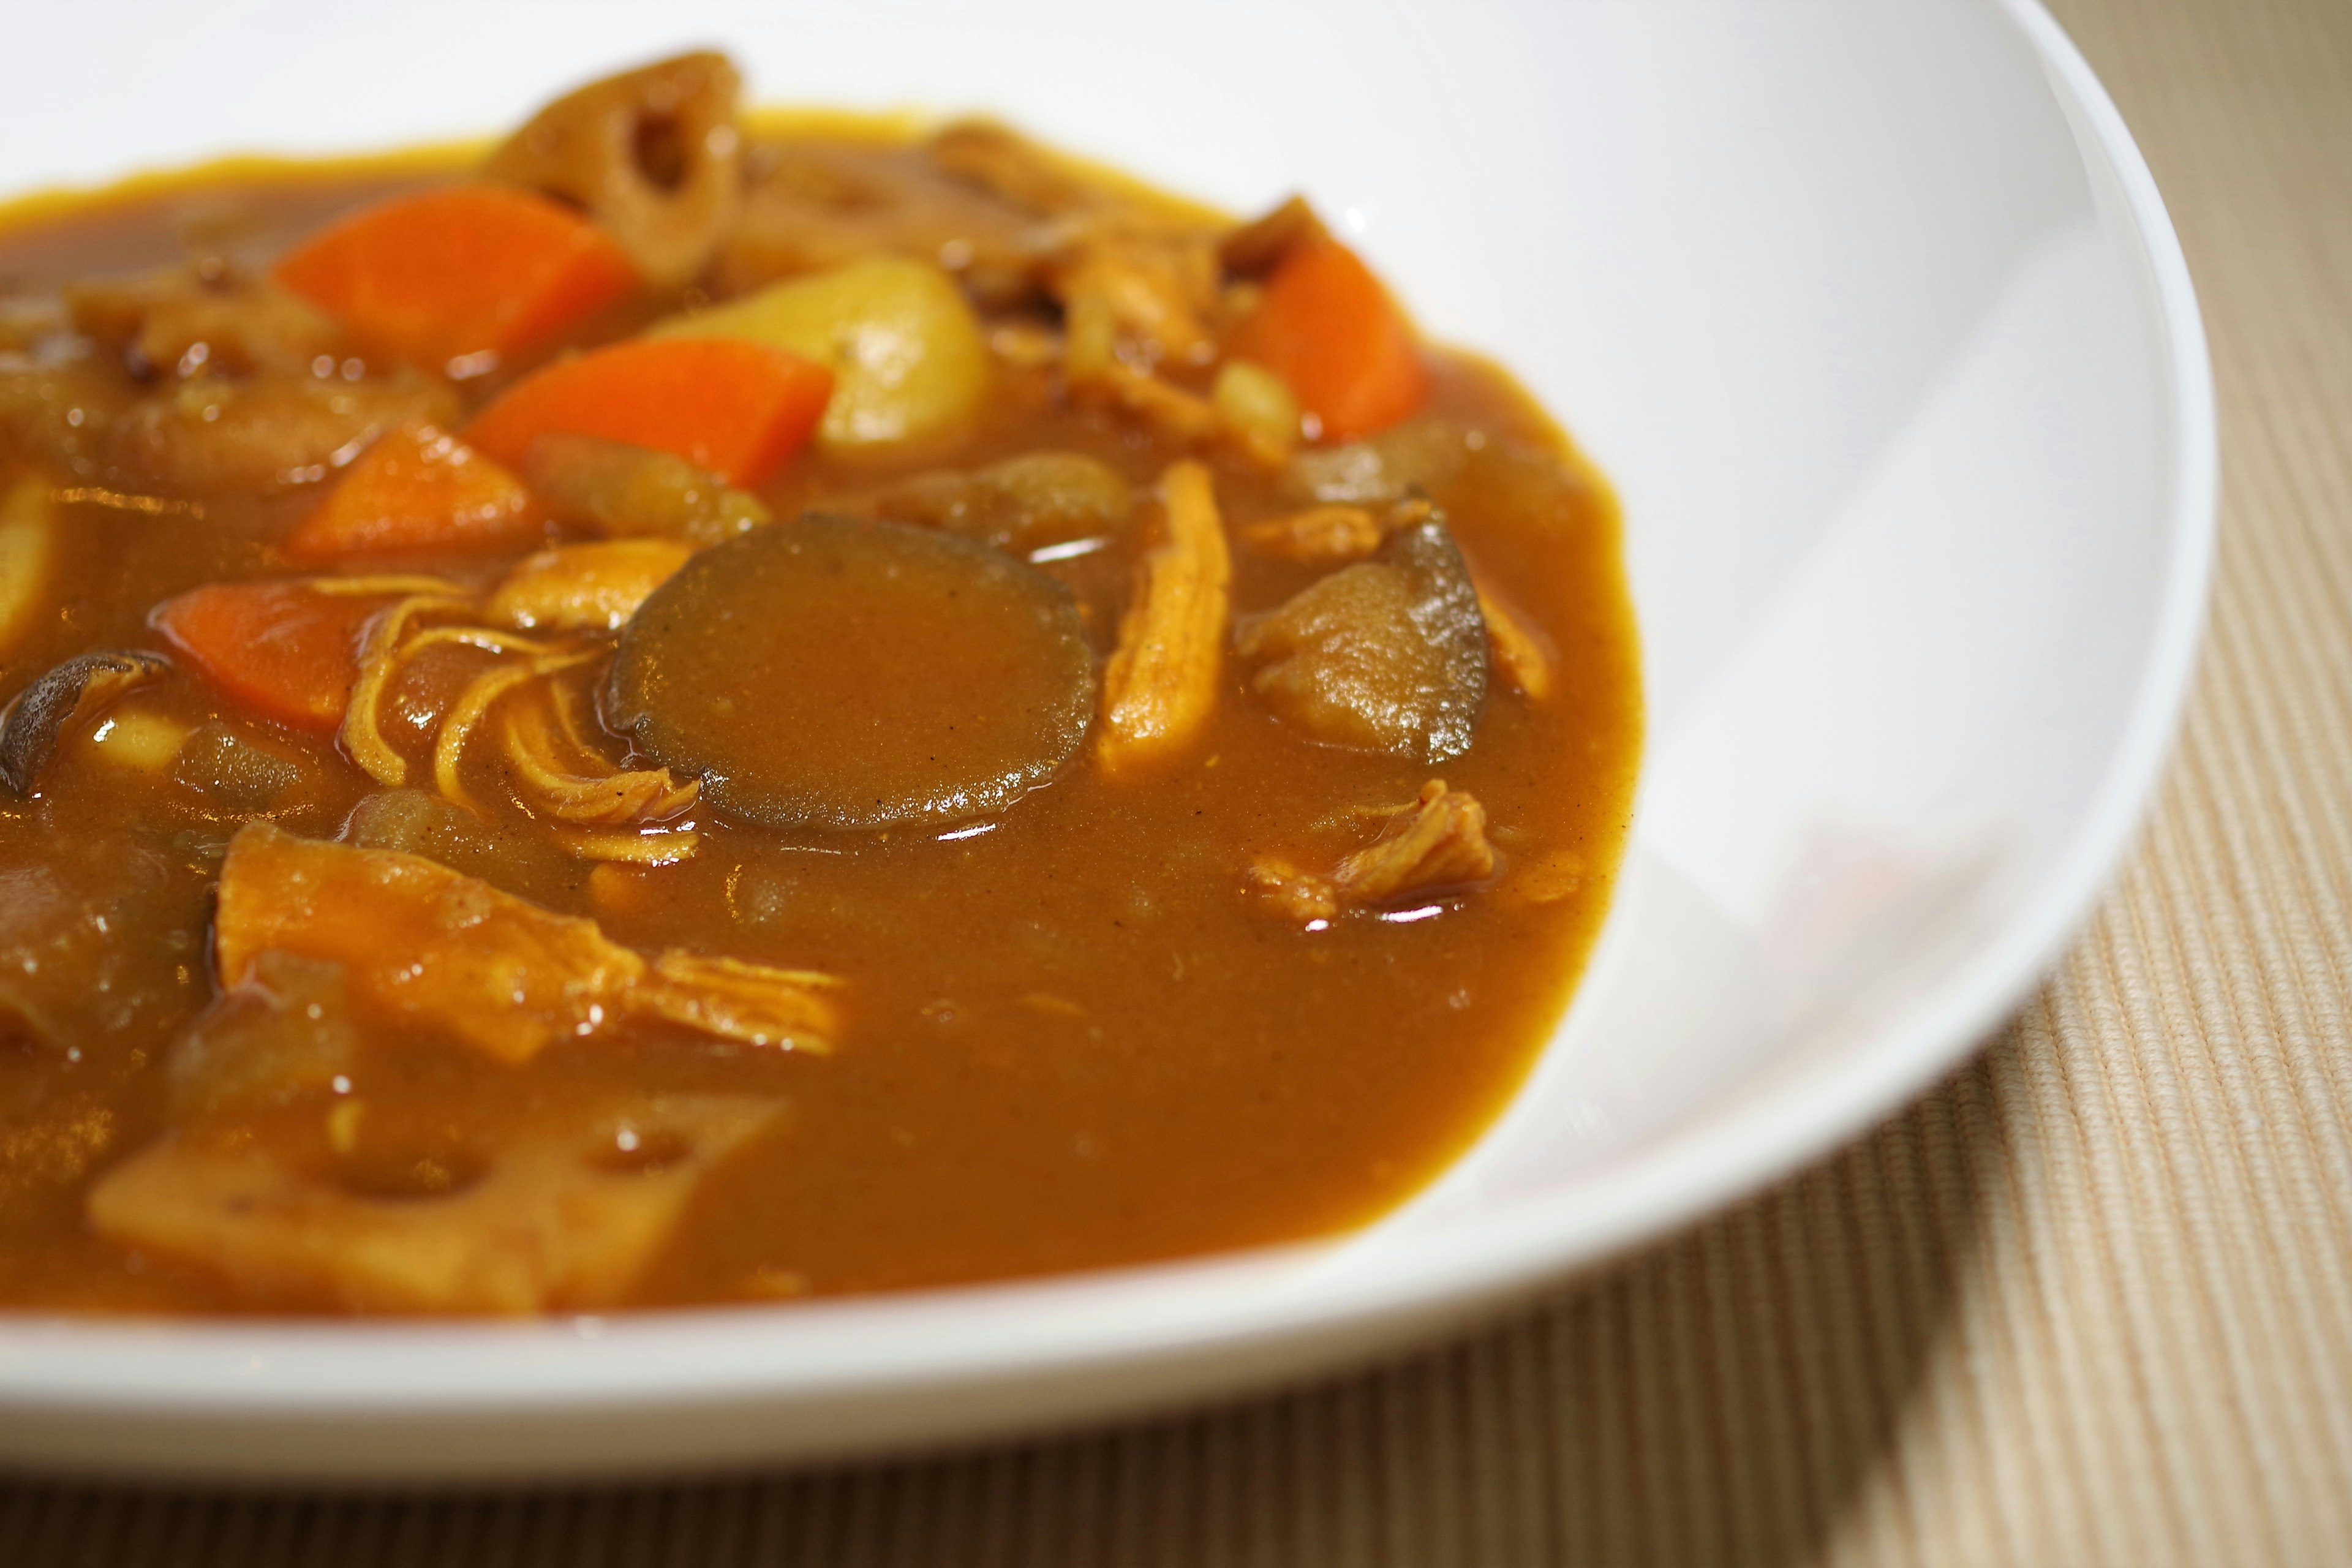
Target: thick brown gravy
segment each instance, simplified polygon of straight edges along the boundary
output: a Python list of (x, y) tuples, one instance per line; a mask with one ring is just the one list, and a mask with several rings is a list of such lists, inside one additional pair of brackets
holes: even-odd
[[(1559, 1018), (1605, 910), (1627, 823), (1642, 727), (1635, 645), (1610, 491), (1505, 374), (1472, 355), (1430, 347), (1427, 407), (1381, 440), (1424, 480), (1472, 566), (1551, 647), (1552, 685), (1540, 701), (1491, 680), (1467, 752), (1435, 764), (1317, 743), (1283, 723), (1229, 658), (1205, 735), (1188, 757), (1140, 778), (1108, 779), (1083, 756), (1011, 806), (975, 819), (857, 833), (761, 826), (703, 808), (692, 858), (650, 868), (576, 860), (516, 802), (487, 748), (468, 755), (467, 780), (482, 816), (403, 841), (646, 952), (677, 948), (839, 976), (842, 1029), (829, 1056), (712, 1041), (659, 1026), (615, 1028), (511, 1066), (398, 1021), (367, 1017), (346, 1088), (266, 1106), (199, 1135), (174, 1131), (173, 1061), (219, 989), (208, 946), (213, 889), (230, 836), (256, 816), (307, 838), (335, 839), (377, 787), (331, 740), (261, 720), (182, 666), (117, 705), (194, 736), (157, 772), (122, 767), (94, 730), (67, 735), (30, 799), (0, 798), (0, 1303), (28, 1309), (342, 1310), (351, 1300), (244, 1278), (103, 1235), (89, 1217), (93, 1184), (163, 1136), (273, 1151), (378, 1205), (431, 1205), (549, 1130), (611, 1129), (652, 1095), (724, 1094), (780, 1108), (702, 1173), (653, 1260), (601, 1306), (710, 1302), (929, 1286), (1122, 1264), (1328, 1234), (1377, 1217), (1461, 1152), (1513, 1092)], [(293, 576), (280, 543), (327, 486), (183, 500), (40, 468), (0, 431), (0, 478), (52, 488), (59, 556), (43, 613), (0, 651), (0, 700), (74, 653), (162, 647), (151, 608), (201, 584)], [(0, 219), (0, 277), (20, 304), (70, 282), (220, 253), (252, 266), (342, 210), (446, 172), (376, 168), (203, 174)], [(902, 477), (1048, 448), (1098, 458), (1146, 493), (1185, 446), (1111, 410), (1070, 399), (1053, 368), (1000, 355), (990, 398), (951, 442), (877, 458), (805, 451), (761, 490), (778, 519), (813, 509), (859, 515)], [(1365, 844), (1433, 777), (1481, 802), (1501, 868), (1486, 882), (1304, 927), (1270, 913), (1245, 880), (1255, 856), (1326, 867)], [(1043, 565), (1076, 595), (1095, 654), (1107, 657), (1152, 532), (1142, 523)], [(1230, 532), (1298, 508), (1296, 474), (1213, 455), (1216, 498)], [(1266, 613), (1328, 571), (1234, 545), (1234, 617)], [(867, 140), (806, 137), (766, 143), (752, 159), (832, 167), (916, 156)], [(269, 777), (208, 773), (202, 746), (221, 734), (268, 753)], [(520, 553), (396, 563), (481, 584)], [(1035, 312), (982, 302), (984, 326)], [(477, 405), (506, 375), (458, 394)]]

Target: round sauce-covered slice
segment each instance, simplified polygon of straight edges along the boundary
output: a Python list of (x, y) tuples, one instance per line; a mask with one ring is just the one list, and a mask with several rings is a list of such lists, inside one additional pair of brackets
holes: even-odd
[(1094, 662), (1074, 599), (1055, 580), (1005, 554), (950, 534), (893, 523), (814, 518), (760, 530), (701, 552), (645, 600), (622, 633), (608, 689), (608, 719), (644, 752), (677, 773), (698, 774), (719, 808), (767, 824), (872, 829), (911, 821), (950, 821), (999, 810), (1053, 775), (1078, 749), (1096, 703)]

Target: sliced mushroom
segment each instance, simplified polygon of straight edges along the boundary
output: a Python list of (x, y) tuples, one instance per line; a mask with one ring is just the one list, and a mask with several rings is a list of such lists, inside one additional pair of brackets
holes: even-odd
[(810, 518), (708, 549), (651, 594), (622, 633), (608, 687), (607, 721), (679, 776), (700, 776), (707, 799), (730, 811), (770, 824), (861, 829), (919, 820), (945, 822), (1001, 809), (1057, 773), (1084, 739), (1094, 701), (1096, 674), (1075, 600), (1055, 579), (1003, 553), (950, 534), (893, 523)]
[(546, 106), (490, 157), (483, 172), (491, 179), (533, 188), (581, 206), (613, 235), (650, 282), (661, 287), (680, 284), (702, 270), (741, 204), (740, 135), (735, 121), (739, 75), (724, 55), (703, 52), (685, 55), (590, 83)]
[(1475, 589), (1442, 518), (1433, 510), (1423, 521), (1391, 532), (1373, 558), (1319, 579), (1271, 614), (1246, 626), (1235, 642), (1242, 658), (1259, 664), (1251, 683), (1282, 720), (1325, 743), (1439, 761), (1466, 751), (1486, 690), (1488, 639)]
[(161, 656), (137, 651), (102, 651), (76, 656), (53, 668), (25, 690), (0, 718), (0, 782), (17, 796), (30, 795), (65, 733), (79, 722), (92, 717), (126, 692), (156, 679), (171, 667)]

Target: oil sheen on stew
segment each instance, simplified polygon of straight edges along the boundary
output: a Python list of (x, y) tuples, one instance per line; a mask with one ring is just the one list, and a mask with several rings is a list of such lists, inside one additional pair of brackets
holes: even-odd
[(0, 216), (0, 1306), (148, 1311), (525, 1313), (877, 1291), (1117, 1265), (1331, 1234), (1376, 1217), (1456, 1156), (1513, 1090), (1559, 1016), (1609, 897), (1641, 742), (1635, 649), (1609, 491), (1500, 370), (1421, 340), (1371, 269), (1299, 200), (1237, 223), (970, 121), (916, 134), (839, 117), (741, 117), (730, 62), (698, 54), (620, 74), (555, 100), (482, 157), (219, 165)]

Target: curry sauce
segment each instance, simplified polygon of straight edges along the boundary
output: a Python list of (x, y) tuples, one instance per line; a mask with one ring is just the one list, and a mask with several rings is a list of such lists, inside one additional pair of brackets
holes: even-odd
[[(640, 72), (564, 100), (499, 151), (337, 166), (227, 166), (0, 215), (0, 1304), (144, 1311), (530, 1311), (764, 1300), (969, 1282), (1159, 1259), (1342, 1232), (1404, 1199), (1478, 1136), (1550, 1036), (1605, 910), (1628, 820), (1642, 726), (1635, 643), (1609, 489), (1502, 370), (1418, 339), (1301, 203), (1246, 226), (1108, 181), (996, 127), (761, 129), (733, 117), (731, 73), (709, 62), (650, 99)], [(483, 191), (480, 219), (553, 234), (530, 326), (377, 314), (362, 218)], [(755, 430), (679, 430), (681, 399), (632, 416), (622, 393), (674, 362), (682, 376), (750, 376), (714, 405)], [(558, 112), (638, 115), (634, 192), (580, 174)], [(1283, 336), (1337, 299), (1370, 323), (1333, 353)], [(847, 320), (899, 345), (863, 360)], [(615, 348), (655, 366), (595, 382)]]

